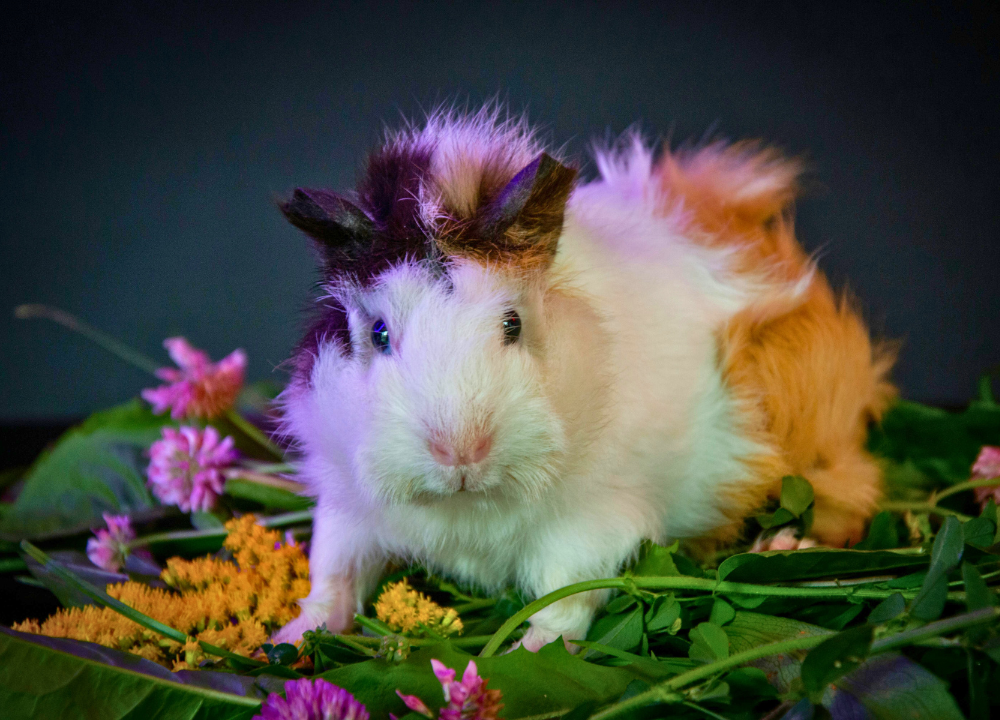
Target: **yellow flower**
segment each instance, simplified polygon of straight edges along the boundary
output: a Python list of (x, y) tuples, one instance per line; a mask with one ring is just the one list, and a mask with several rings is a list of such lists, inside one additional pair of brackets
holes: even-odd
[(399, 582), (391, 584), (381, 593), (375, 605), (376, 617), (396, 632), (414, 634), (425, 634), (429, 633), (445, 636), (461, 633), (463, 626), (454, 609), (442, 607), (409, 586), (406, 579)]
[(299, 609), (295, 601), (309, 594), (308, 560), (298, 545), (282, 543), (279, 532), (257, 525), (252, 514), (227, 522), (225, 546), (235, 557), (234, 563), (207, 556), (191, 560), (176, 557), (168, 559), (161, 578), (170, 589), (162, 589), (131, 581), (106, 587), (109, 595), (153, 618), (190, 636), (185, 644), (164, 638), (110, 609), (93, 606), (60, 610), (41, 623), (31, 619), (15, 625), (14, 630), (94, 642), (142, 656), (177, 670), (196, 668), (206, 657), (196, 640), (202, 640), (248, 657), (265, 641), (270, 633), (297, 616)]

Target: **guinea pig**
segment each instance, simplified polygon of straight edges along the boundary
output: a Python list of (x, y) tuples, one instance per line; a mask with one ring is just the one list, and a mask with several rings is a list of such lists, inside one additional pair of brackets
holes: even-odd
[[(681, 152), (656, 152), (634, 135), (595, 154), (599, 179), (580, 183), (577, 170), (541, 143), (527, 123), (488, 107), (475, 114), (441, 112), (392, 134), (371, 155), (354, 193), (299, 189), (280, 207), (289, 221), (313, 239), (321, 260), (323, 296), (316, 301), (316, 319), (292, 358), (293, 377), (282, 397), (285, 430), (301, 454), (300, 475), (317, 501), (310, 561), (311, 593), (300, 601), (301, 614), (275, 636), (287, 643), (325, 622), (330, 631), (345, 631), (390, 558), (412, 561), (490, 592), (512, 585), (534, 598), (569, 584), (618, 574), (644, 539), (717, 545), (734, 541), (789, 473), (806, 476), (816, 489), (812, 540), (837, 547), (859, 540), (880, 496), (879, 467), (864, 449), (866, 428), (892, 398), (891, 352), (875, 343), (851, 303), (838, 298), (794, 237), (790, 214), (801, 168), (775, 151), (750, 144), (714, 144)], [(567, 597), (534, 615), (521, 644), (533, 651), (556, 638), (581, 639), (608, 593), (596, 591)]]

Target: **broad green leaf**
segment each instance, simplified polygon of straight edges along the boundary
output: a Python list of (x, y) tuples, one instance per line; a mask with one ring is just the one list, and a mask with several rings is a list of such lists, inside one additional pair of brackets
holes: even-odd
[(674, 555), (680, 545), (677, 541), (667, 548), (645, 540), (640, 550), (639, 559), (631, 570), (631, 574), (635, 576), (653, 576), (657, 577), (681, 575), (675, 562)]
[(438, 659), (461, 676), (471, 659), (476, 663), (480, 676), (488, 679), (488, 688), (502, 690), (504, 704), (503, 717), (513, 720), (524, 717), (574, 709), (588, 700), (603, 704), (619, 698), (632, 680), (642, 677), (629, 666), (606, 667), (585, 661), (567, 652), (561, 641), (544, 646), (537, 654), (520, 648), (508, 654), (486, 658), (472, 657), (446, 643), (415, 650), (404, 662), (392, 663), (378, 659), (350, 665), (323, 673), (321, 677), (341, 687), (348, 688), (366, 706), (373, 718), (385, 718), (390, 712), (400, 717), (407, 711), (395, 691), (416, 695), (435, 711), (443, 704), (441, 685), (431, 673), (430, 658)]
[(8, 540), (35, 539), (78, 533), (103, 524), (102, 512), (129, 514), (151, 510), (156, 504), (146, 487), (145, 467), (149, 464), (144, 454), (153, 441), (160, 437), (161, 428), (169, 422), (169, 416), (155, 416), (137, 399), (123, 405), (93, 415), (82, 424), (64, 434), (52, 449), (37, 460), (25, 477), (25, 484), (13, 505), (0, 518), (0, 536)]
[(718, 575), (720, 580), (751, 583), (765, 583), (822, 578), (841, 578), (858, 575), (876, 575), (891, 571), (898, 572), (926, 566), (928, 562), (927, 556), (891, 551), (869, 551), (822, 548), (811, 548), (803, 550), (745, 553), (729, 557), (719, 566)]
[(689, 636), (692, 644), (689, 650), (689, 658), (709, 663), (727, 658), (729, 654), (729, 642), (726, 632), (720, 627), (710, 622), (702, 622), (690, 631)]
[(615, 614), (620, 613), (636, 604), (636, 598), (630, 595), (622, 595), (609, 602), (605, 608), (605, 612), (609, 614)]
[[(801, 637), (820, 635), (834, 635), (831, 631), (814, 625), (786, 618), (756, 613), (738, 611), (735, 618), (726, 628), (731, 654), (745, 651), (764, 644)], [(787, 692), (799, 675), (800, 658), (780, 655), (763, 658), (753, 662), (752, 666), (764, 671), (780, 692)]]
[[(183, 675), (171, 673), (162, 667), (144, 659), (91, 644), (27, 635), (0, 627), (0, 705), (6, 718), (48, 718), (91, 717), (107, 720), (192, 720), (196, 718), (227, 720), (248, 719), (258, 711), (263, 690), (251, 679), (228, 674), (200, 672)], [(228, 692), (189, 683), (190, 680), (215, 681)]]
[(984, 517), (974, 518), (962, 524), (964, 541), (968, 544), (978, 548), (985, 548), (990, 546), (994, 543), (994, 539), (996, 528), (993, 521)]
[(306, 509), (311, 507), (316, 503), (311, 499), (286, 490), (239, 478), (234, 478), (227, 481), (225, 485), (225, 492), (234, 497), (259, 503), (269, 509), (293, 511)]
[[(614, 615), (604, 618), (605, 622), (599, 626), (596, 622), (588, 634), (588, 638), (602, 644), (624, 650), (632, 650), (640, 643), (642, 636), (642, 608), (638, 607), (626, 614)], [(595, 636), (595, 631), (602, 633)]]
[(881, 602), (873, 609), (868, 618), (868, 623), (873, 624), (880, 624), (885, 623), (899, 616), (905, 609), (906, 604), (905, 599), (901, 593), (895, 593), (890, 596)]
[(854, 671), (838, 680), (837, 685), (841, 691), (849, 693), (859, 700), (876, 720), (962, 720), (963, 716), (949, 692), (947, 684), (929, 671), (904, 656), (892, 653), (884, 653), (871, 658)]
[[(55, 595), (64, 607), (80, 607), (96, 603), (93, 599), (79, 590), (75, 584), (69, 583), (47, 566), (24, 554), (23, 557), (31, 574)], [(77, 551), (57, 551), (51, 553), (50, 557), (78, 577), (100, 588), (104, 588), (108, 585), (124, 582), (130, 579), (127, 574), (107, 571), (93, 565), (85, 555)]]
[(911, 602), (910, 613), (916, 618), (927, 621), (936, 619), (943, 611), (947, 595), (948, 574), (956, 567), (961, 559), (964, 548), (963, 530), (962, 525), (956, 518), (948, 516), (936, 536), (932, 547), (931, 562), (927, 575), (916, 598)]
[[(651, 681), (670, 677), (691, 669), (698, 664), (690, 660), (679, 658), (666, 658), (656, 659), (632, 653), (594, 642), (578, 640), (570, 643), (586, 649), (611, 656), (625, 663), (615, 663), (614, 666), (630, 665), (632, 670)], [(605, 665), (612, 664), (605, 661)]]
[(843, 629), (855, 619), (865, 608), (862, 603), (826, 602), (821, 602), (802, 609), (795, 613), (795, 619), (828, 629), (839, 631)]
[(720, 598), (716, 598), (711, 611), (709, 621), (710, 622), (720, 627), (724, 626), (735, 618), (735, 611), (730, 604)]
[(800, 517), (813, 502), (814, 496), (812, 485), (804, 478), (797, 476), (787, 476), (782, 479), (782, 488), (780, 498), (781, 507), (787, 510), (796, 517)]
[(818, 700), (827, 686), (860, 665), (867, 656), (871, 645), (873, 630), (871, 625), (863, 625), (839, 633), (824, 641), (809, 652), (801, 666), (801, 677), (806, 690), (810, 693), (814, 701)]
[(897, 548), (900, 544), (897, 526), (898, 522), (897, 517), (889, 511), (882, 511), (872, 519), (866, 538), (852, 547), (856, 550), (889, 550)]
[(224, 528), (225, 522), (224, 516), (221, 512), (195, 511), (190, 513), (190, 521), (192, 526), (197, 530), (220, 530)]

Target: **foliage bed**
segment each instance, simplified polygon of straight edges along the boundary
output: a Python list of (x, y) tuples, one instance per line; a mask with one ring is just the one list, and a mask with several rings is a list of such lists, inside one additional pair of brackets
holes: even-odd
[[(870, 449), (884, 459), (889, 494), (863, 542), (852, 548), (749, 553), (746, 546), (708, 560), (694, 561), (678, 547), (645, 546), (638, 561), (620, 576), (574, 585), (529, 603), (513, 592), (488, 598), (415, 567), (394, 568), (376, 592), (356, 634), (308, 633), (301, 647), (265, 644), (258, 650), (227, 641), (225, 634), (173, 628), (117, 600), (123, 581), (162, 587), (161, 569), (212, 553), (216, 568), (235, 559), (224, 522), (250, 513), (280, 534), (260, 536), (286, 549), (299, 547), (310, 535), (308, 503), (298, 496), (280, 451), (245, 420), (267, 409), (274, 388), (245, 388), (237, 411), (207, 421), (236, 440), (244, 462), (226, 478), (225, 492), (213, 510), (187, 513), (162, 505), (146, 486), (144, 453), (165, 427), (178, 425), (136, 401), (96, 414), (66, 435), (22, 474), (16, 499), (0, 506), (0, 569), (50, 589), (67, 608), (95, 605), (126, 616), (144, 636), (144, 657), (100, 644), (23, 632), (0, 627), (0, 703), (5, 717), (198, 718), (249, 718), (290, 678), (321, 677), (352, 692), (376, 719), (409, 712), (396, 691), (422, 697), (434, 711), (445, 702), (429, 661), (436, 659), (461, 673), (471, 657), (502, 699), (505, 718), (848, 718), (907, 719), (990, 718), (1000, 704), (1000, 696), (988, 690), (1000, 681), (1000, 608), (995, 587), (1000, 574), (1000, 526), (994, 501), (978, 503), (973, 489), (1000, 484), (995, 478), (970, 482), (970, 468), (983, 446), (1000, 445), (1000, 410), (985, 379), (979, 397), (961, 414), (900, 401), (870, 434)], [(601, 586), (616, 591), (574, 656), (557, 641), (535, 654), (519, 649), (505, 653), (533, 612), (563, 596)], [(123, 568), (101, 571), (80, 552), (105, 511), (128, 515), (141, 531)], [(788, 527), (808, 530), (813, 494), (806, 478), (786, 478), (780, 505), (749, 523), (747, 537)], [(405, 624), (373, 605), (386, 587), (400, 597), (411, 588), (422, 594), (422, 619)], [(270, 633), (273, 615), (248, 617)]]

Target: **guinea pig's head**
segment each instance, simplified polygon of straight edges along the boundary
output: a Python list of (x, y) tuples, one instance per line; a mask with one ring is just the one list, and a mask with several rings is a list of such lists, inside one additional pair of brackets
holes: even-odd
[(521, 124), (494, 125), (488, 133), (474, 119), (449, 120), (395, 137), (372, 156), (356, 193), (349, 198), (326, 191), (299, 189), (281, 207), (288, 220), (313, 238), (321, 259), (325, 293), (317, 302), (318, 321), (308, 332), (296, 355), (296, 374), (288, 398), (291, 428), (309, 454), (318, 454), (348, 473), (371, 499), (385, 503), (471, 502), (537, 498), (553, 478), (565, 446), (563, 424), (545, 393), (548, 273), (562, 228), (564, 208), (577, 173), (538, 149)]

